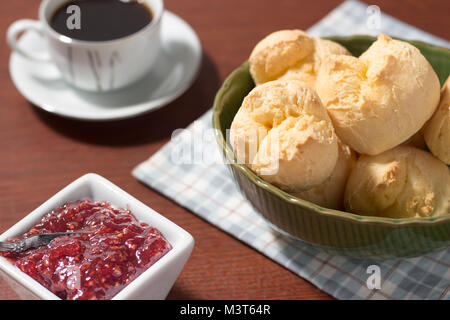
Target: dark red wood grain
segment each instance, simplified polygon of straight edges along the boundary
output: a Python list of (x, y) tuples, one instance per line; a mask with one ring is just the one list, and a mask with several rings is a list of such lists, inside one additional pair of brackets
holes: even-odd
[[(59, 118), (41, 111), (33, 106), (20, 95), (11, 82), (8, 69), (10, 51), (6, 44), (5, 35), (8, 26), (19, 18), (36, 18), (40, 0), (15, 0), (3, 3), (0, 12), (0, 30), (3, 34), (0, 45), (0, 234), (68, 183), (88, 172), (95, 172), (104, 176), (190, 232), (196, 238), (196, 246), (190, 259), (169, 295), (169, 299), (330, 299), (331, 297), (296, 275), (209, 224), (135, 180), (130, 173), (132, 168), (155, 152), (168, 141), (173, 130), (188, 125), (211, 106), (215, 93), (226, 76), (246, 59), (256, 42), (270, 32), (285, 28), (307, 28), (319, 20), (342, 1), (335, 0), (296, 1), (292, 0), (230, 0), (226, 1), (210, 0), (183, 1), (177, 0), (165, 0), (166, 7), (188, 21), (198, 33), (204, 50), (204, 57), (199, 77), (191, 89), (181, 97), (163, 109), (136, 119), (102, 124), (85, 123)], [(450, 41), (448, 14), (450, 10), (450, 2), (446, 0), (409, 1), (405, 0), (373, 0), (370, 4), (378, 4), (382, 11)], [(15, 293), (0, 279), (0, 299), (18, 299)]]

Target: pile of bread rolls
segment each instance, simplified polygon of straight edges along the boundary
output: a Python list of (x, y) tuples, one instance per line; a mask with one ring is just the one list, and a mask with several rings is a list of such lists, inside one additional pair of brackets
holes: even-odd
[(393, 39), (383, 34), (359, 57), (354, 57), (338, 43), (313, 37), (300, 30), (284, 30), (272, 33), (257, 44), (249, 58), (250, 72), (256, 86), (245, 98), (231, 125), (230, 142), (238, 161), (247, 165), (259, 176), (296, 197), (313, 202), (324, 207), (342, 210), (358, 214), (394, 218), (408, 218), (450, 215), (450, 133), (450, 79), (440, 91), (439, 79), (430, 64), (417, 48), (408, 43)]

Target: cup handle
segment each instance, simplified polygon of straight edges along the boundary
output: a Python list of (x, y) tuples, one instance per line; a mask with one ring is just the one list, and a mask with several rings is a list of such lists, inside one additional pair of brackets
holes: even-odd
[(15, 22), (11, 24), (7, 31), (7, 41), (12, 50), (18, 53), (24, 57), (31, 60), (41, 62), (50, 62), (50, 55), (41, 55), (31, 52), (22, 49), (18, 44), (19, 34), (24, 31), (32, 30), (43, 36), (42, 24), (36, 20), (27, 19), (23, 19)]

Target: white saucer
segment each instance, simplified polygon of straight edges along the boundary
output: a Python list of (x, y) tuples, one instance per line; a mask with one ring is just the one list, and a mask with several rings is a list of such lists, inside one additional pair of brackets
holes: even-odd
[[(202, 53), (200, 42), (195, 32), (185, 21), (173, 13), (166, 11), (162, 17), (161, 40), (162, 48), (160, 56), (148, 76), (128, 88), (116, 91), (103, 93), (93, 93), (76, 89), (66, 83), (61, 77), (56, 67), (50, 63), (42, 63), (30, 61), (16, 53), (12, 53), (9, 66), (11, 77), (16, 87), (24, 97), (37, 106), (51, 113), (70, 118), (95, 121), (124, 119), (136, 116), (159, 108), (173, 101), (187, 90), (195, 80), (200, 66)], [(27, 32), (20, 39), (20, 45), (27, 49), (31, 48), (35, 51), (45, 50), (41, 36), (33, 32)]]

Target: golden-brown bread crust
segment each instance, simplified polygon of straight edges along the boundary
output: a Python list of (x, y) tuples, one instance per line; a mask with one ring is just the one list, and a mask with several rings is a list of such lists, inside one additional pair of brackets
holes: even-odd
[(312, 202), (323, 207), (339, 210), (344, 209), (344, 194), (347, 181), (349, 175), (356, 163), (357, 157), (354, 151), (344, 144), (338, 139), (339, 154), (337, 163), (331, 175), (321, 184), (308, 190), (296, 193), (292, 193), (293, 196)]
[(338, 154), (337, 138), (327, 113), (315, 91), (302, 82), (294, 80), (279, 80), (266, 83), (255, 88), (246, 96), (232, 123), (230, 133), (230, 143), (239, 161), (246, 164), (257, 174), (269, 182), (287, 191), (296, 191), (305, 190), (320, 184), (328, 178), (336, 165)]
[(426, 148), (424, 137), (424, 132), (423, 128), (417, 132), (407, 140), (400, 145), (402, 145), (409, 146), (425, 150)]
[(288, 80), (299, 80), (304, 82), (314, 88), (317, 75), (323, 57), (332, 54), (351, 54), (342, 46), (332, 41), (319, 39), (311, 36), (301, 30), (282, 30), (273, 33), (267, 36), (256, 45), (251, 54), (249, 59), (250, 67), (250, 72), (256, 85), (270, 81), (279, 79)]
[(450, 165), (450, 76), (446, 81), (442, 89), (440, 103), (438, 108), (430, 120), (425, 126), (424, 131), (424, 135), (426, 143), (432, 153), (437, 157), (448, 165)]
[(365, 215), (395, 218), (410, 218), (434, 216), (441, 216), (450, 213), (450, 172), (447, 166), (441, 161), (428, 152), (408, 146), (400, 146), (375, 156), (362, 155), (358, 160), (355, 167), (351, 173), (348, 180), (345, 193), (345, 208), (350, 212)]
[(395, 40), (381, 34), (371, 47), (358, 58), (344, 55), (331, 55), (323, 59), (317, 80), (316, 89), (332, 120), (337, 134), (344, 142), (357, 152), (362, 154), (375, 155), (390, 149), (405, 141), (418, 131), (432, 115), (439, 103), (440, 87), (438, 77), (430, 65), (417, 48), (403, 41)]

